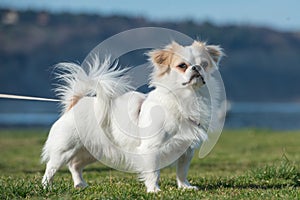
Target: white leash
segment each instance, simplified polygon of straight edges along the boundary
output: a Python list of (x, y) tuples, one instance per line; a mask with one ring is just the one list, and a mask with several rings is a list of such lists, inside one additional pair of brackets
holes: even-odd
[(15, 95), (5, 94), (0, 94), (0, 98), (13, 99), (27, 100), (42, 101), (58, 102), (62, 100), (57, 99), (45, 98), (38, 97), (26, 96)]

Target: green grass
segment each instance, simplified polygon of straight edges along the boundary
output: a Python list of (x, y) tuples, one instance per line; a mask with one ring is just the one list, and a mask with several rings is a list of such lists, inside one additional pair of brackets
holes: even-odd
[(144, 185), (138, 181), (135, 174), (124, 173), (106, 167), (98, 163), (91, 165), (85, 170), (84, 177), (90, 186), (85, 189), (74, 189), (70, 174), (65, 167), (55, 177), (54, 184), (51, 188), (44, 190), (40, 184), (45, 166), (40, 163), (40, 154), (42, 146), (47, 136), (47, 130), (0, 130), (0, 199), (18, 199), (22, 198), (31, 199), (300, 199), (300, 132), (279, 132), (251, 129), (247, 130), (224, 131), (214, 149), (206, 158), (200, 160), (196, 154), (190, 167), (189, 178), (190, 182), (201, 189), (197, 191), (181, 190), (177, 189), (175, 178), (175, 167), (171, 166), (162, 171), (160, 184), (163, 191), (157, 194), (147, 194)]

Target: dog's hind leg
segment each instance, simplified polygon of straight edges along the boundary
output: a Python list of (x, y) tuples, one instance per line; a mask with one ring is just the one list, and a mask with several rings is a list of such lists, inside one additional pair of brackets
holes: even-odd
[(53, 178), (56, 173), (59, 169), (64, 163), (62, 160), (58, 160), (50, 159), (47, 163), (45, 173), (42, 180), (42, 184), (44, 188), (48, 187), (51, 183), (52, 185)]
[(57, 151), (53, 151), (50, 153), (49, 160), (46, 165), (46, 168), (45, 173), (42, 180), (42, 184), (44, 187), (45, 188), (52, 183), (53, 179), (53, 178), (56, 173), (62, 166), (70, 161), (70, 160), (74, 155), (76, 151), (76, 149), (74, 148), (70, 148), (67, 150), (63, 150), (68, 148), (61, 148), (61, 149)]
[(88, 185), (83, 178), (82, 173), (84, 167), (89, 164), (96, 161), (96, 160), (85, 148), (81, 148), (76, 154), (70, 161), (68, 164), (69, 170), (71, 172), (74, 185), (75, 188), (84, 188), (88, 186)]

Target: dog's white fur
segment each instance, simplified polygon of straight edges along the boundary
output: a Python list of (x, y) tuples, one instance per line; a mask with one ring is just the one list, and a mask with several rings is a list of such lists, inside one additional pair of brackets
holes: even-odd
[(174, 42), (163, 49), (157, 49), (149, 52), (149, 59), (154, 67), (150, 79), (150, 83), (155, 89), (147, 95), (130, 90), (128, 79), (124, 76), (125, 70), (120, 70), (116, 65), (112, 66), (107, 60), (101, 64), (96, 56), (86, 71), (76, 64), (66, 63), (60, 64), (61, 73), (59, 77), (64, 83), (56, 89), (63, 102), (63, 114), (53, 125), (43, 149), (42, 161), (47, 163), (42, 183), (46, 187), (51, 183), (54, 175), (62, 165), (67, 164), (72, 175), (75, 187), (86, 187), (87, 185), (82, 176), (82, 171), (85, 166), (99, 159), (112, 166), (120, 166), (124, 169), (139, 172), (141, 180), (145, 183), (148, 192), (156, 192), (160, 190), (158, 185), (159, 177), (159, 169), (168, 165), (173, 161), (177, 160), (177, 182), (179, 188), (197, 188), (190, 185), (187, 179), (188, 168), (194, 152), (207, 137), (206, 131), (199, 124), (208, 124), (209, 116), (209, 110), (201, 101), (201, 90), (209, 76), (211, 70), (216, 69), (223, 54), (222, 50), (219, 46), (207, 45), (203, 42), (195, 41), (191, 46), (182, 46)]

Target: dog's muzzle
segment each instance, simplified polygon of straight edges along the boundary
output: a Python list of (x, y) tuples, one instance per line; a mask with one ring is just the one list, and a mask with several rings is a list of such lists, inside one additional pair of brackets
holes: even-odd
[(186, 85), (190, 83), (194, 78), (199, 78), (201, 79), (203, 84), (204, 84), (206, 83), (203, 76), (201, 75), (199, 71), (200, 71), (202, 70), (201, 66), (197, 65), (193, 65), (195, 66), (192, 66), (193, 73), (189, 81), (187, 82), (182, 83), (182, 85)]

